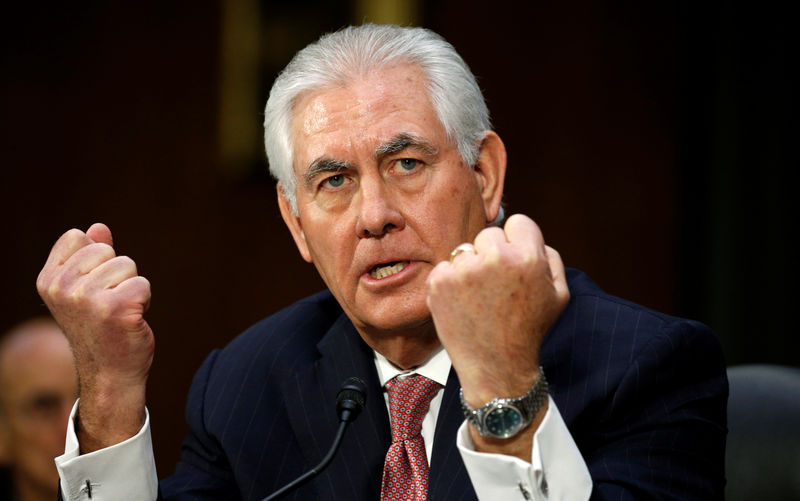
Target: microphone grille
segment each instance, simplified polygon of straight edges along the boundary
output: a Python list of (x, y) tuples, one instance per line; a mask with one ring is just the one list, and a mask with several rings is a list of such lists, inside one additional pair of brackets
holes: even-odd
[(343, 403), (348, 402), (351, 406), (353, 402), (359, 409), (363, 407), (365, 403), (366, 389), (366, 385), (360, 378), (354, 377), (350, 377), (344, 381), (337, 396), (337, 404), (341, 406)]

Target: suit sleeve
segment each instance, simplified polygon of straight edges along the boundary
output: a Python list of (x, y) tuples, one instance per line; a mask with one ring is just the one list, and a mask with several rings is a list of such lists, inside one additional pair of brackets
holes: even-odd
[(673, 319), (664, 323), (662, 329), (641, 348), (622, 376), (610, 401), (600, 404), (602, 411), (590, 414), (598, 419), (596, 423), (581, 423), (578, 429), (592, 430), (578, 440), (594, 483), (592, 500), (648, 499), (705, 500), (723, 499), (726, 427), (727, 383), (724, 361), (716, 339), (707, 327), (697, 322)]
[(190, 431), (183, 443), (181, 458), (174, 475), (162, 481), (159, 486), (159, 498), (165, 501), (182, 501), (216, 499), (239, 500), (241, 497), (225, 453), (217, 439), (207, 430), (205, 422), (205, 404), (207, 400), (208, 381), (219, 352), (215, 351), (207, 359), (195, 375), (187, 400), (186, 417)]

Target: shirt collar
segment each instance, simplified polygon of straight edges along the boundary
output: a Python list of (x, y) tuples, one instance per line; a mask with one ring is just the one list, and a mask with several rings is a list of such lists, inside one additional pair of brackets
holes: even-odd
[(418, 367), (408, 370), (402, 370), (397, 368), (382, 355), (374, 350), (376, 366), (380, 383), (382, 387), (390, 380), (400, 375), (400, 379), (416, 374), (420, 374), (434, 381), (444, 387), (447, 381), (451, 366), (451, 362), (447, 353), (441, 346), (425, 363)]

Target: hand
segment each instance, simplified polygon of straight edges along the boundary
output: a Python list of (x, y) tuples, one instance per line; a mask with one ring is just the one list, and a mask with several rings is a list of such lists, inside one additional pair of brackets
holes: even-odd
[(37, 280), (38, 292), (65, 333), (73, 350), (80, 382), (79, 437), (83, 453), (125, 440), (137, 432), (144, 420), (144, 403), (146, 383), (154, 352), (154, 334), (143, 317), (150, 303), (150, 284), (144, 277), (138, 276), (135, 262), (126, 256), (117, 256), (113, 248), (111, 232), (104, 224), (96, 223), (85, 233), (75, 229), (66, 232), (55, 244)]
[(544, 337), (570, 299), (560, 255), (555, 250), (546, 246), (539, 228), (530, 218), (518, 214), (509, 218), (504, 228), (490, 227), (480, 232), (474, 241), (475, 253), (461, 252), (450, 262), (439, 263), (430, 274), (428, 280), (429, 291), (428, 303), (440, 341), (449, 354), (462, 386), (465, 399), (474, 409), (497, 397), (513, 398), (526, 394), (539, 376), (539, 352)]

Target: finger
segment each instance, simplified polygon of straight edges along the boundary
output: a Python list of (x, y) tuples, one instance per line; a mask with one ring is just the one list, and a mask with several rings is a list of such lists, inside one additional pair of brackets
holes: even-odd
[(43, 269), (43, 270), (52, 268), (56, 266), (60, 266), (76, 252), (87, 245), (93, 243), (91, 239), (86, 236), (81, 230), (75, 229), (71, 229), (63, 234), (56, 242), (53, 246)]
[(489, 227), (480, 231), (476, 237), (474, 244), (477, 252), (481, 254), (497, 253), (500, 247), (508, 243), (504, 231), (498, 227)]
[(505, 236), (509, 243), (513, 244), (541, 256), (545, 255), (544, 244), (544, 239), (540, 229), (536, 223), (530, 218), (521, 214), (515, 214), (508, 218), (504, 228)]
[[(462, 243), (457, 246), (450, 254), (449, 264), (454, 264), (457, 260), (466, 258), (466, 256), (474, 256), (476, 252), (475, 246), (471, 243)], [(467, 255), (462, 258), (461, 255)]]
[(94, 241), (99, 243), (103, 243), (113, 247), (113, 238), (110, 230), (105, 224), (101, 223), (95, 223), (87, 230), (86, 235)]
[(76, 251), (63, 265), (63, 272), (66, 277), (75, 277), (84, 275), (88, 273), (105, 262), (113, 259), (116, 255), (114, 249), (110, 246), (104, 243), (92, 243)]
[(547, 258), (554, 287), (558, 296), (562, 298), (569, 298), (569, 292), (567, 284), (564, 265), (560, 255), (558, 251), (551, 247), (545, 245)]
[(144, 277), (138, 275), (127, 279), (120, 283), (114, 290), (120, 296), (133, 303), (143, 305), (143, 313), (149, 309), (151, 297), (151, 286), (149, 281)]
[(428, 304), (430, 307), (430, 296), (436, 292), (436, 285), (438, 284), (440, 277), (444, 275), (451, 264), (447, 261), (442, 261), (437, 264), (429, 274), (426, 280), (426, 284), (428, 289)]
[(138, 275), (135, 262), (130, 258), (126, 256), (118, 256), (103, 263), (92, 270), (89, 274), (91, 278), (91, 288), (95, 289), (98, 288), (110, 289), (118, 286), (123, 282)]

